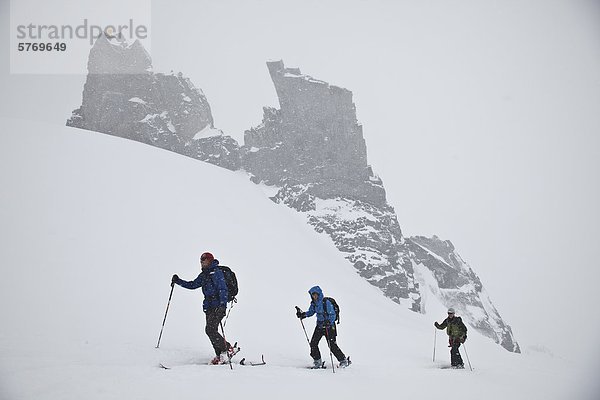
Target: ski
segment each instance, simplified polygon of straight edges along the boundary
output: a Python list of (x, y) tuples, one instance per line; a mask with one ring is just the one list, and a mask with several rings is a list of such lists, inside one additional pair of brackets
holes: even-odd
[(246, 359), (244, 358), (240, 361), (240, 365), (249, 366), (255, 366), (266, 365), (266, 363), (264, 359), (264, 355), (261, 355), (261, 362), (246, 362)]

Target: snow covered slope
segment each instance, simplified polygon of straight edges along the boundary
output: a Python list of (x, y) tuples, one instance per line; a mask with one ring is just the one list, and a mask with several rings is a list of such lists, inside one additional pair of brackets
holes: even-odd
[[(511, 354), (472, 331), (467, 346), (475, 371), (438, 369), (449, 361), (443, 332), (437, 332), (437, 361), (432, 363), (433, 321), (424, 316), (404, 309), (384, 298), (381, 291), (347, 268), (343, 256), (294, 211), (274, 204), (242, 172), (233, 172), (146, 145), (88, 131), (3, 119), (0, 140), (1, 223), (0, 254), (2, 277), (0, 285), (0, 399), (158, 399), (218, 398), (302, 399), (308, 396), (350, 398), (393, 396), (400, 398), (438, 398), (446, 395), (451, 386), (460, 399), (577, 398), (586, 387), (574, 367), (542, 354)], [(236, 271), (240, 285), (239, 299), (226, 326), (228, 338), (242, 346), (241, 356), (255, 361), (264, 353), (268, 365), (262, 367), (208, 366), (212, 351), (205, 335), (200, 292), (175, 287), (160, 349), (155, 348), (174, 272), (188, 280), (199, 274), (198, 255), (207, 250)], [(305, 370), (310, 361), (306, 339), (294, 312), (295, 304), (305, 309), (309, 303), (308, 288), (318, 283), (327, 295), (335, 297), (342, 308), (338, 344), (355, 362), (347, 370)], [(304, 321), (310, 335), (314, 326), (314, 318)], [(160, 362), (174, 367), (169, 371), (158, 368)], [(320, 349), (329, 361), (324, 341)], [(445, 309), (439, 304), (440, 322)]]

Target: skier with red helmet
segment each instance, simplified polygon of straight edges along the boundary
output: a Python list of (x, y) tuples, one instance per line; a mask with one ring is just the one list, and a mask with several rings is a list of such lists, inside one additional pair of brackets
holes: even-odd
[(222, 320), (225, 316), (228, 299), (228, 289), (223, 272), (219, 267), (219, 262), (210, 252), (205, 252), (200, 256), (201, 272), (193, 281), (186, 281), (179, 278), (177, 274), (173, 275), (172, 280), (172, 285), (176, 284), (187, 289), (196, 289), (201, 287), (204, 295), (203, 310), (206, 315), (206, 326), (205, 331), (210, 340), (215, 352), (216, 356), (211, 360), (211, 364), (220, 364), (224, 363), (236, 353), (237, 349), (232, 347), (219, 332), (218, 328)]

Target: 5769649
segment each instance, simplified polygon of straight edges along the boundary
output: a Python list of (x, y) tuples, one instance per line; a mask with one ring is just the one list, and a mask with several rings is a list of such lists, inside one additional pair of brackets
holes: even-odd
[(32, 51), (36, 52), (51, 51), (66, 51), (67, 47), (66, 43), (62, 42), (54, 42), (56, 43), (48, 42), (40, 42), (42, 43), (34, 42), (18, 42), (18, 51)]

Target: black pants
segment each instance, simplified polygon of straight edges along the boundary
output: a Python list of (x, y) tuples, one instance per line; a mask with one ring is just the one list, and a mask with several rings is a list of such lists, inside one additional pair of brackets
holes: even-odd
[(310, 346), (311, 350), (310, 355), (315, 360), (321, 359), (321, 356), (318, 345), (322, 337), (324, 336), (329, 339), (329, 346), (331, 350), (336, 358), (340, 362), (346, 358), (344, 354), (338, 346), (336, 342), (337, 331), (335, 326), (327, 328), (317, 326), (315, 329), (311, 339)]
[(221, 308), (215, 309), (210, 309), (206, 311), (206, 324), (205, 331), (211, 342), (217, 356), (226, 351), (230, 346), (230, 345), (218, 331), (219, 327), (221, 321), (225, 315), (225, 309)]
[(450, 340), (450, 344), (451, 348), (450, 352), (451, 360), (451, 366), (463, 366), (464, 364), (461, 356), (459, 350), (461, 343), (459, 339), (455, 339), (457, 340)]

